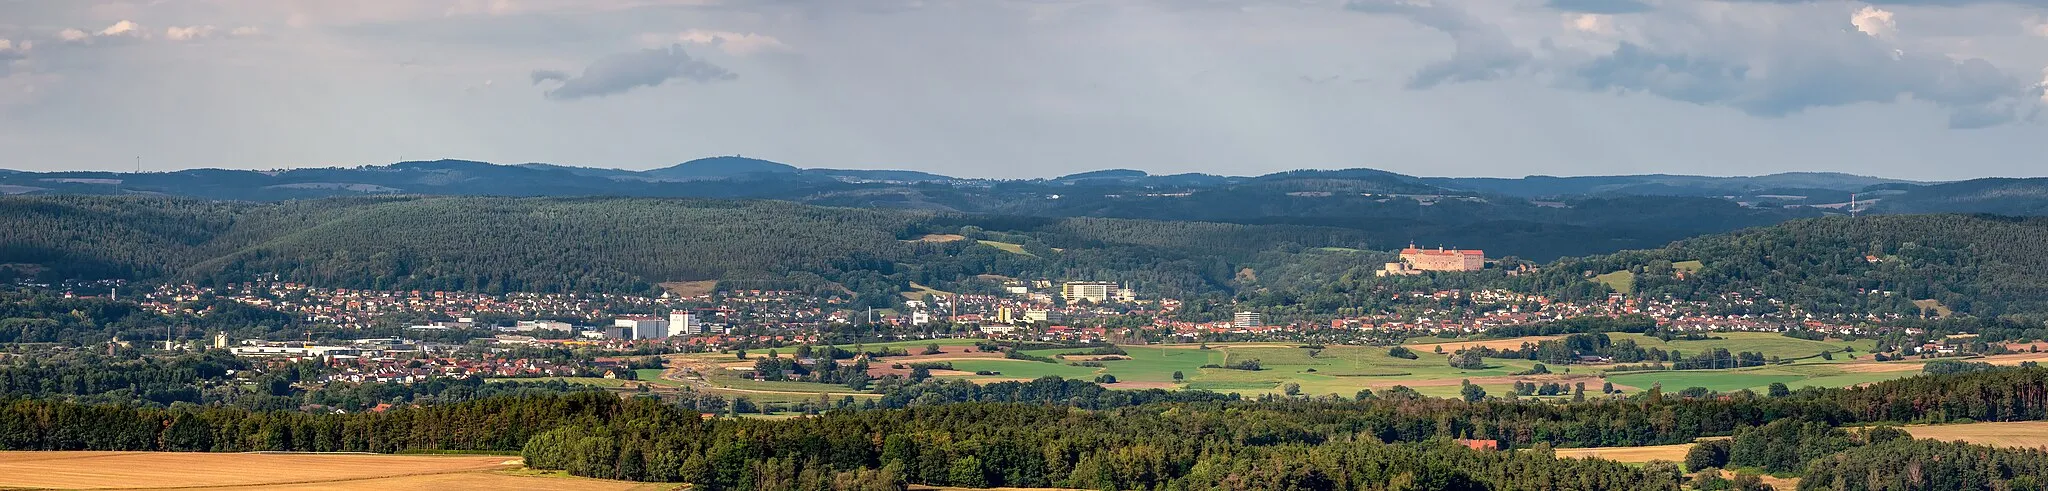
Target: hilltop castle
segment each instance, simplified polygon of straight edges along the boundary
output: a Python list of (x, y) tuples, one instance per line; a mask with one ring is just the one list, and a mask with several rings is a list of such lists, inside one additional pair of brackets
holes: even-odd
[(1380, 276), (1405, 275), (1419, 274), (1423, 271), (1478, 271), (1484, 268), (1485, 258), (1483, 250), (1463, 250), (1439, 248), (1433, 250), (1417, 248), (1412, 242), (1409, 247), (1400, 251), (1401, 262), (1387, 263), (1382, 271), (1376, 272)]

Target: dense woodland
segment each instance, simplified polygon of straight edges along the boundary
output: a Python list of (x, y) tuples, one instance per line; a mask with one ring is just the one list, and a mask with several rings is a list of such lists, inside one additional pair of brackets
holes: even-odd
[[(1853, 389), (1807, 389), (1775, 397), (1679, 398), (1648, 391), (1626, 400), (1576, 403), (1396, 399), (1152, 402), (1088, 411), (1034, 402), (914, 403), (909, 409), (843, 410), (793, 420), (701, 419), (691, 410), (650, 398), (623, 399), (600, 393), (500, 397), (375, 413), (327, 414), (187, 406), (164, 409), (21, 400), (0, 405), (0, 448), (223, 451), (271, 450), (332, 451), (474, 450), (521, 451), (535, 467), (566, 469), (578, 475), (658, 481), (687, 481), (709, 489), (835, 489), (899, 489), (902, 483), (969, 486), (1059, 486), (1110, 489), (1675, 489), (1682, 478), (1674, 466), (1635, 467), (1599, 460), (1554, 459), (1544, 452), (1473, 451), (1450, 443), (1449, 438), (1488, 439), (1514, 448), (1682, 442), (1700, 436), (1735, 435), (1725, 464), (1775, 470), (1814, 468), (1816, 477), (1880, 475), (1912, 484), (1895, 489), (1990, 489), (2040, 467), (2041, 454), (1969, 447), (1859, 440), (1831, 428), (1850, 424), (2048, 419), (2048, 369), (2034, 368), (1919, 377)], [(1840, 457), (1846, 451), (1892, 459), (1931, 455), (1954, 455), (1958, 475), (1909, 475)], [(1965, 476), (1987, 479), (1961, 488), (1948, 486)], [(1066, 381), (1037, 380), (1051, 394)]]
[[(1509, 256), (1488, 272), (1380, 278), (1371, 273), (1392, 256), (1367, 249), (1387, 239), (1356, 227), (980, 215), (818, 207), (779, 202), (616, 198), (358, 198), (242, 205), (171, 198), (0, 197), (0, 227), (16, 232), (0, 238), (0, 280), (129, 279), (223, 283), (269, 276), (332, 287), (509, 292), (652, 292), (664, 281), (718, 279), (726, 288), (785, 288), (852, 297), (856, 305), (889, 306), (914, 282), (952, 291), (994, 292), (999, 277), (1109, 280), (1130, 283), (1144, 293), (1192, 299), (1183, 315), (1201, 321), (1236, 308), (1256, 308), (1276, 319), (1385, 312), (1400, 306), (1386, 291), (1505, 288), (1565, 300), (1596, 300), (1610, 292), (1591, 276), (1625, 270), (1635, 275), (1631, 293), (1643, 297), (1722, 301), (1733, 315), (1796, 308), (1816, 313), (1933, 316), (1932, 302), (1980, 321), (2048, 319), (2048, 250), (2040, 250), (2048, 220), (1947, 215), (1810, 218), (1747, 231), (1687, 239), (1665, 247), (1537, 264)], [(1787, 304), (1725, 302), (1727, 293), (1786, 300)], [(928, 234), (959, 234), (967, 240), (917, 241)], [(1534, 272), (1508, 274), (1520, 266), (1534, 266)]]
[[(501, 292), (654, 292), (660, 282), (715, 279), (730, 288), (783, 288), (854, 297), (857, 303), (887, 307), (912, 282), (967, 291), (995, 291), (998, 285), (980, 275), (1029, 278), (1083, 278), (1128, 282), (1146, 291), (1172, 295), (1228, 292), (1238, 270), (1261, 258), (1259, 253), (1311, 247), (1360, 247), (1365, 235), (1346, 229), (1085, 218), (1070, 219), (956, 215), (807, 206), (788, 203), (660, 199), (363, 198), (257, 204), (231, 204), (161, 198), (72, 197), (0, 198), (0, 227), (16, 232), (0, 238), (0, 278), (51, 282), (68, 279), (191, 280), (209, 284), (275, 277), (330, 287)], [(928, 233), (963, 233), (974, 239), (1019, 245), (1021, 254), (973, 241), (919, 242)]]

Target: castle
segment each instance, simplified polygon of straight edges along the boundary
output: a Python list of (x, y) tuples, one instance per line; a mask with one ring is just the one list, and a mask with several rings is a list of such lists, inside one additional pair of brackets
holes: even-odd
[(1485, 258), (1483, 250), (1463, 250), (1439, 248), (1432, 250), (1418, 248), (1411, 243), (1409, 247), (1400, 251), (1401, 262), (1387, 263), (1383, 270), (1377, 272), (1378, 276), (1414, 275), (1424, 271), (1478, 271), (1484, 268)]

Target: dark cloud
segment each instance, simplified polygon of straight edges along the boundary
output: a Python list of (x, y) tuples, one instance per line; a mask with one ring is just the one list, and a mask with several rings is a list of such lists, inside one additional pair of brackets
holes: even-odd
[(1651, 9), (1649, 5), (1637, 0), (1549, 0), (1547, 4), (1549, 8), (1573, 12), (1599, 14), (1624, 14), (1645, 12)]
[(1532, 59), (1529, 51), (1516, 46), (1499, 27), (1481, 20), (1458, 8), (1443, 3), (1417, 3), (1398, 0), (1352, 0), (1345, 5), (1346, 9), (1359, 12), (1398, 15), (1406, 17), (1417, 23), (1442, 31), (1454, 39), (1455, 51), (1451, 59), (1426, 66), (1411, 78), (1408, 88), (1421, 89), (1449, 83), (1492, 80), (1511, 76)]
[(1561, 83), (1586, 90), (1644, 93), (1683, 102), (1730, 107), (1760, 117), (1780, 117), (1819, 107), (1833, 107), (1864, 103), (1888, 103), (1907, 98), (1935, 104), (1951, 112), (1950, 127), (1979, 129), (2033, 118), (2039, 92), (2032, 84), (1981, 59), (1954, 60), (1944, 55), (1896, 51), (1861, 33), (1852, 31), (1806, 43), (1815, 49), (1798, 53), (1787, 49), (1768, 56), (1736, 52), (1692, 52), (1659, 50), (1626, 42), (1611, 52), (1565, 70)]
[(534, 84), (554, 82), (559, 86), (545, 92), (546, 97), (553, 100), (569, 100), (618, 94), (642, 87), (657, 87), (671, 80), (705, 83), (737, 79), (737, 75), (723, 68), (689, 56), (679, 44), (665, 48), (657, 48), (607, 56), (594, 62), (578, 76), (555, 70), (535, 70), (531, 76)]

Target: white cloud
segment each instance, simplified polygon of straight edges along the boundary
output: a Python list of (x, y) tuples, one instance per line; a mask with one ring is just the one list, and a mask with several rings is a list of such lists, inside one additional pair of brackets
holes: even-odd
[(2038, 17), (2038, 16), (2023, 21), (2026, 32), (2033, 36), (2044, 37), (2048, 37), (2048, 17)]
[(121, 20), (99, 32), (98, 36), (110, 37), (113, 36), (141, 36), (145, 34), (140, 29), (139, 25), (132, 21), (126, 20)]
[(83, 41), (90, 38), (92, 35), (81, 30), (73, 28), (68, 28), (61, 31), (58, 36), (60, 40), (71, 42)]
[(1897, 26), (1892, 12), (1871, 6), (1865, 6), (1851, 15), (1851, 23), (1860, 31), (1874, 37), (1890, 37), (1897, 34)]
[(1599, 34), (1611, 33), (1615, 30), (1612, 15), (1600, 14), (1566, 14), (1567, 26), (1581, 32)]
[(717, 48), (727, 53), (739, 56), (746, 56), (763, 53), (793, 51), (792, 47), (775, 37), (765, 34), (696, 29), (692, 29), (671, 35), (659, 34), (644, 35), (642, 39), (650, 44), (663, 45), (678, 43), (709, 46)]
[(236, 37), (253, 37), (262, 35), (262, 30), (259, 28), (251, 26), (245, 26), (241, 27), (237, 27), (230, 32), (230, 35)]
[(194, 26), (182, 27), (174, 26), (166, 29), (165, 38), (175, 41), (188, 41), (209, 38), (213, 36), (216, 29), (212, 26)]

